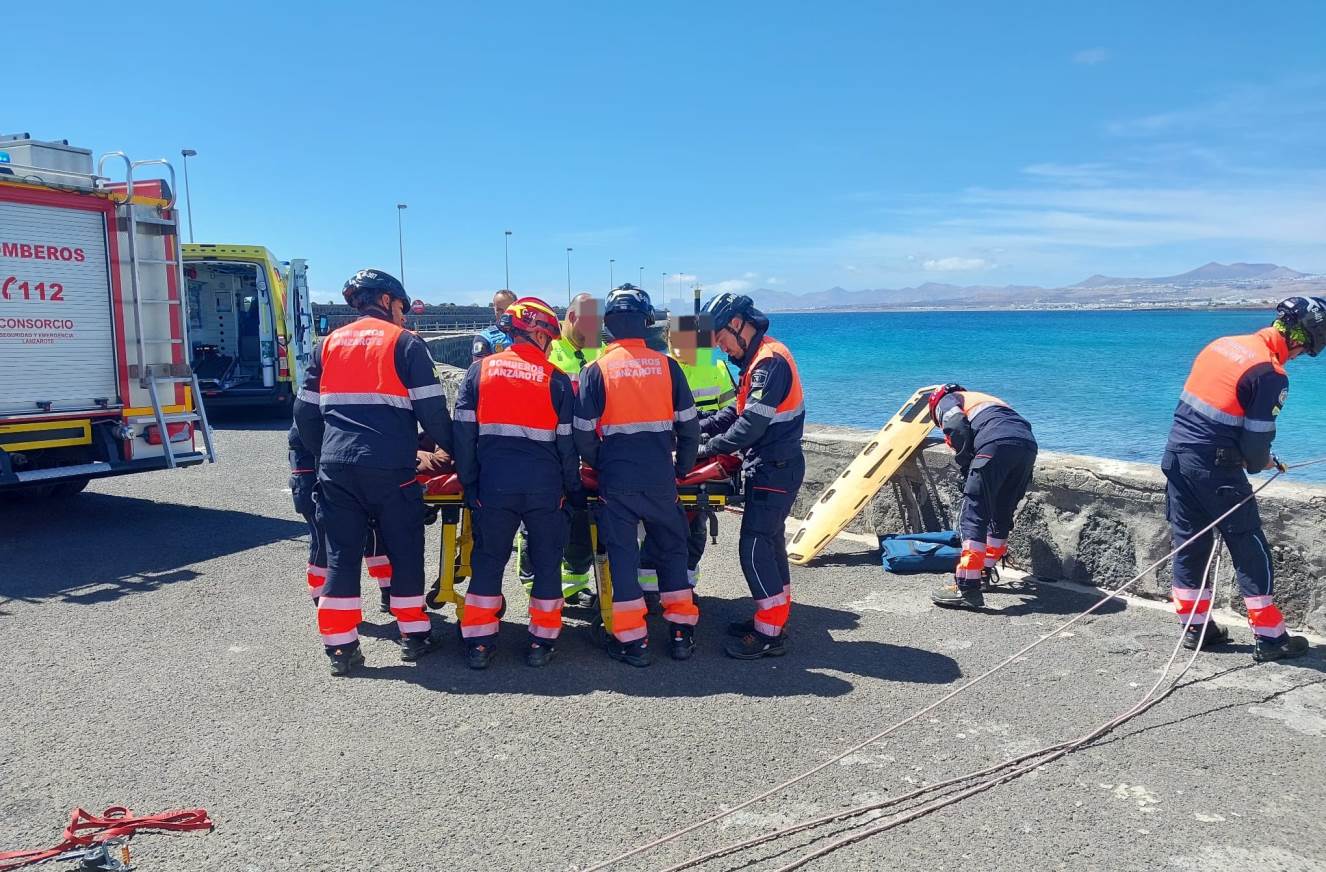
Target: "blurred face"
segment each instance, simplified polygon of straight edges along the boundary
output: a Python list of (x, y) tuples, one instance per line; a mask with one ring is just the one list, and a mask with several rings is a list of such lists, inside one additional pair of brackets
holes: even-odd
[[(669, 317), (667, 339), (671, 355), (680, 362), (687, 365), (695, 365), (700, 356), (701, 351), (698, 334), (694, 327), (695, 316)], [(708, 349), (704, 349), (704, 353), (708, 353)]]
[(591, 297), (582, 297), (574, 300), (568, 310), (567, 319), (570, 329), (568, 338), (579, 348), (599, 348), (602, 323), (598, 300)]

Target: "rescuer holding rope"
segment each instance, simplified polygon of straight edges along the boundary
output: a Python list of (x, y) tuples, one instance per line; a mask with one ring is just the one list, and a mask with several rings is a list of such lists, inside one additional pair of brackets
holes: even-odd
[[(1249, 335), (1223, 337), (1207, 345), (1196, 358), (1178, 403), (1161, 467), (1167, 479), (1167, 515), (1176, 547), (1253, 492), (1246, 473), (1282, 467), (1271, 452), (1278, 417), (1289, 394), (1285, 363), (1306, 353), (1315, 358), (1326, 345), (1326, 298), (1291, 297), (1279, 303), (1274, 324)], [(1301, 656), (1309, 647), (1305, 637), (1288, 635), (1281, 611), (1273, 604), (1273, 568), (1270, 546), (1263, 531), (1256, 500), (1250, 499), (1217, 526), (1229, 550), (1255, 640), (1254, 659), (1260, 662)], [(1217, 647), (1229, 643), (1229, 633), (1208, 618), (1212, 593), (1210, 586), (1198, 593), (1215, 540), (1210, 530), (1173, 558), (1173, 598), (1180, 621), (1188, 625), (1184, 643), (1188, 649)]]

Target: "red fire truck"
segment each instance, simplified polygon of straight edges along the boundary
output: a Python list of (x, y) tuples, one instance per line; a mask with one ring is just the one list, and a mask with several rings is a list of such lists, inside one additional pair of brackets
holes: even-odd
[[(13, 491), (31, 496), (67, 496), (80, 492), (91, 478), (181, 467), (215, 460), (211, 434), (190, 364), (173, 170), (167, 160), (132, 160), (119, 151), (103, 156), (94, 171), (91, 152), (62, 142), (36, 141), (22, 134), (0, 137), (0, 376), (0, 495)], [(107, 172), (122, 174), (113, 182)]]

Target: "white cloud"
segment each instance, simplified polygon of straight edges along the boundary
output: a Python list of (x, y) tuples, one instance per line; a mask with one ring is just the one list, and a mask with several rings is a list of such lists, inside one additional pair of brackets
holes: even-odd
[(775, 286), (785, 284), (785, 279), (774, 276), (765, 277), (764, 283), (771, 286)]
[(1110, 58), (1110, 52), (1106, 49), (1102, 47), (1096, 47), (1078, 51), (1071, 56), (1074, 63), (1085, 65), (1094, 65), (1102, 63)]
[(992, 262), (982, 258), (958, 257), (946, 257), (937, 259), (928, 259), (923, 262), (923, 268), (927, 271), (947, 272), (954, 271), (967, 271), (988, 269), (994, 266)]
[(742, 279), (753, 280), (758, 278), (758, 273), (750, 271), (748, 271), (742, 274)]
[(746, 279), (730, 279), (715, 283), (706, 287), (706, 291), (713, 293), (741, 293), (752, 289), (754, 286), (752, 282)]

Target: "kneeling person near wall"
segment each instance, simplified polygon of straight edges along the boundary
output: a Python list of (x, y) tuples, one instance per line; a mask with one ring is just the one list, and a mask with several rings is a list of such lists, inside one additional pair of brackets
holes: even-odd
[(711, 317), (714, 341), (741, 370), (736, 403), (702, 419), (701, 431), (710, 436), (700, 455), (705, 456), (744, 453), (745, 499), (738, 546), (741, 566), (756, 606), (754, 618), (729, 626), (729, 633), (738, 637), (724, 646), (725, 653), (737, 659), (754, 659), (785, 654), (785, 628), (790, 614), (791, 582), (784, 527), (804, 478), (805, 460), (801, 445), (805, 416), (802, 389), (795, 361), (786, 346), (766, 334), (770, 323), (749, 297), (725, 293), (712, 298), (702, 310)]
[[(1278, 465), (1271, 451), (1278, 416), (1288, 395), (1288, 380), (1283, 364), (1305, 353), (1315, 357), (1326, 345), (1326, 299), (1293, 297), (1280, 302), (1273, 325), (1249, 335), (1219, 338), (1204, 348), (1196, 358), (1177, 407), (1162, 464), (1167, 481), (1167, 514), (1176, 548), (1253, 493), (1245, 471), (1258, 472)], [(1273, 603), (1273, 570), (1269, 545), (1262, 530), (1256, 499), (1250, 499), (1216, 526), (1228, 546), (1255, 640), (1254, 658), (1259, 662), (1297, 656), (1309, 648), (1306, 638), (1288, 635), (1281, 612)], [(1200, 593), (1203, 575), (1215, 541), (1210, 530), (1175, 556), (1173, 564), (1173, 597), (1180, 620), (1189, 627), (1183, 644), (1189, 648), (1217, 646), (1229, 642), (1228, 632), (1207, 619), (1213, 590), (1209, 585)]]
[(585, 508), (572, 432), (574, 397), (570, 379), (547, 359), (547, 347), (560, 333), (556, 315), (545, 302), (530, 296), (511, 303), (499, 320), (511, 346), (471, 365), (461, 389), (454, 416), (454, 455), (466, 502), (476, 522), (472, 569), (461, 625), (469, 668), (486, 669), (495, 649), (503, 607), (502, 578), (519, 526), (525, 526), (533, 575), (526, 663), (543, 667), (551, 658), (561, 630), (563, 600), (560, 566), (568, 532), (567, 502)]
[(932, 421), (943, 430), (946, 442), (956, 453), (955, 460), (964, 477), (963, 502), (959, 522), (962, 550), (953, 582), (932, 593), (932, 601), (941, 606), (961, 608), (980, 608), (985, 605), (981, 586), (992, 577), (996, 563), (1005, 555), (1016, 508), (1029, 486), (1038, 449), (1030, 424), (1002, 400), (949, 383), (933, 392), (928, 400)]

